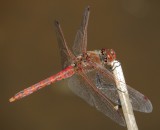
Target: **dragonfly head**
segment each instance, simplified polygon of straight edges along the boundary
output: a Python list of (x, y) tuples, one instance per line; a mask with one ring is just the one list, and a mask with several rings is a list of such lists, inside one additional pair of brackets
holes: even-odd
[(103, 49), (105, 48), (101, 49), (101, 52), (102, 58), (101, 58), (105, 64), (107, 64), (115, 60), (116, 58), (116, 54), (114, 50), (112, 49)]

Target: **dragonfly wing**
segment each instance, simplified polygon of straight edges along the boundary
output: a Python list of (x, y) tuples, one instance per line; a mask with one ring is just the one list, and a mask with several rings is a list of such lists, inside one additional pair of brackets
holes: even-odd
[(86, 52), (87, 46), (87, 29), (89, 17), (90, 10), (88, 6), (85, 10), (83, 17), (83, 19), (80, 27), (78, 31), (77, 32), (74, 43), (73, 48), (73, 52), (76, 54), (74, 55), (78, 55)]
[(152, 104), (148, 98), (144, 95), (142, 94), (138, 91), (127, 85), (129, 96), (131, 100), (132, 105), (134, 110), (142, 112), (148, 113), (152, 112), (153, 109)]
[[(109, 103), (107, 99), (106, 101), (106, 98), (95, 91), (94, 90), (81, 76), (76, 74), (77, 75), (72, 76), (69, 81), (69, 87), (73, 92), (84, 100), (92, 106), (93, 106), (98, 110), (100, 111), (113, 120), (117, 123), (123, 126), (125, 126), (125, 121), (123, 117), (120, 113), (119, 110), (117, 110), (115, 109), (113, 103), (112, 105), (110, 101)], [(89, 72), (87, 75), (88, 76)]]
[(119, 105), (120, 105), (119, 102), (120, 104), (119, 100), (119, 97), (115, 83), (110, 81), (110, 80), (104, 77), (104, 76), (97, 72), (95, 72), (92, 76), (96, 77), (95, 78), (95, 81), (94, 82), (96, 83), (96, 87), (104, 94), (113, 102)]
[[(114, 78), (113, 75), (113, 74), (104, 67), (103, 66), (99, 66), (99, 70), (96, 74), (96, 71), (94, 75), (93, 73), (90, 78), (94, 78), (93, 76), (95, 76), (95, 80), (94, 82), (95, 82), (98, 89), (107, 97), (112, 101), (117, 104), (119, 104), (120, 103), (119, 98), (118, 92), (116, 92), (121, 90), (118, 90), (115, 83), (112, 79)], [(152, 110), (153, 108), (151, 103), (149, 99), (145, 96), (136, 90), (131, 87), (127, 85), (127, 87), (128, 91), (132, 106), (134, 110), (147, 113), (152, 112)], [(113, 78), (111, 78), (112, 76)], [(107, 78), (108, 77), (110, 78)]]
[(58, 21), (55, 21), (55, 27), (57, 38), (60, 51), (61, 59), (61, 61), (62, 69), (66, 68), (70, 63), (71, 58), (73, 58), (74, 57), (72, 53), (69, 49), (65, 40), (61, 27)]
[(69, 85), (69, 87), (72, 91), (74, 93), (78, 96), (82, 98), (84, 100), (89, 104), (92, 106), (94, 106), (92, 94), (90, 93), (89, 88), (85, 87), (87, 86), (86, 82), (83, 82), (81, 77), (78, 75), (76, 74), (74, 75), (70, 78), (68, 83)]

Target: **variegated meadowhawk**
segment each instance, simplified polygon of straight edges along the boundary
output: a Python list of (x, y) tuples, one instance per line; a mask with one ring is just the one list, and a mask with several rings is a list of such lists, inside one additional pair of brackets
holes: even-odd
[[(110, 63), (116, 59), (116, 55), (113, 49), (104, 49), (92, 51), (87, 51), (87, 29), (90, 11), (90, 7), (87, 7), (84, 13), (81, 25), (76, 35), (74, 43), (73, 48), (72, 47), (73, 52), (69, 49), (66, 43), (65, 39), (63, 35), (62, 30), (58, 21), (55, 21), (55, 25), (58, 42), (60, 50), (62, 67), (63, 70), (56, 74), (44, 80), (25, 89), (21, 91), (14, 96), (8, 101), (12, 102), (29, 95), (34, 92), (49, 85), (54, 82), (69, 78), (69, 82), (68, 83), (69, 87), (73, 92), (84, 100), (89, 104), (93, 106), (104, 114), (109, 117), (120, 125), (125, 126), (125, 121), (120, 111), (115, 106), (119, 106), (121, 105), (118, 94), (116, 86), (115, 79), (113, 75), (111, 70), (108, 69), (110, 65)], [(136, 90), (127, 85), (128, 90), (130, 99), (134, 110), (142, 112), (148, 113), (152, 111), (152, 105), (149, 99), (145, 96)]]

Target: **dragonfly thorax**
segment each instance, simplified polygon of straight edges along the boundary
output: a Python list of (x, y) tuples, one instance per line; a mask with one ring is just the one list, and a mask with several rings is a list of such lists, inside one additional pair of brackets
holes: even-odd
[(95, 63), (103, 65), (110, 65), (110, 63), (116, 59), (116, 55), (114, 50), (112, 49), (100, 49), (102, 50), (87, 51), (86, 53), (78, 55), (75, 60), (74, 60), (72, 64), (76, 69), (77, 70), (82, 69), (80, 68), (87, 69), (92, 69), (91, 64), (94, 63)]
[(89, 66), (87, 62), (88, 59), (89, 61), (89, 57), (87, 53), (86, 54), (82, 54), (78, 55), (74, 61), (73, 61), (71, 65), (75, 67), (74, 68), (76, 69), (76, 71), (83, 69), (81, 68), (85, 68)]

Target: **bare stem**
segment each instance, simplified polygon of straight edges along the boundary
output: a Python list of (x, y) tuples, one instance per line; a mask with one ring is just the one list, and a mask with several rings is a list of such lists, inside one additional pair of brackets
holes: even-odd
[(124, 77), (120, 62), (119, 62), (115, 60), (115, 62), (114, 60), (111, 64), (113, 71), (113, 72), (118, 90), (117, 89), (119, 96), (123, 112), (127, 126), (128, 130), (138, 130), (138, 129), (134, 115), (131, 103), (129, 97), (127, 88)]

